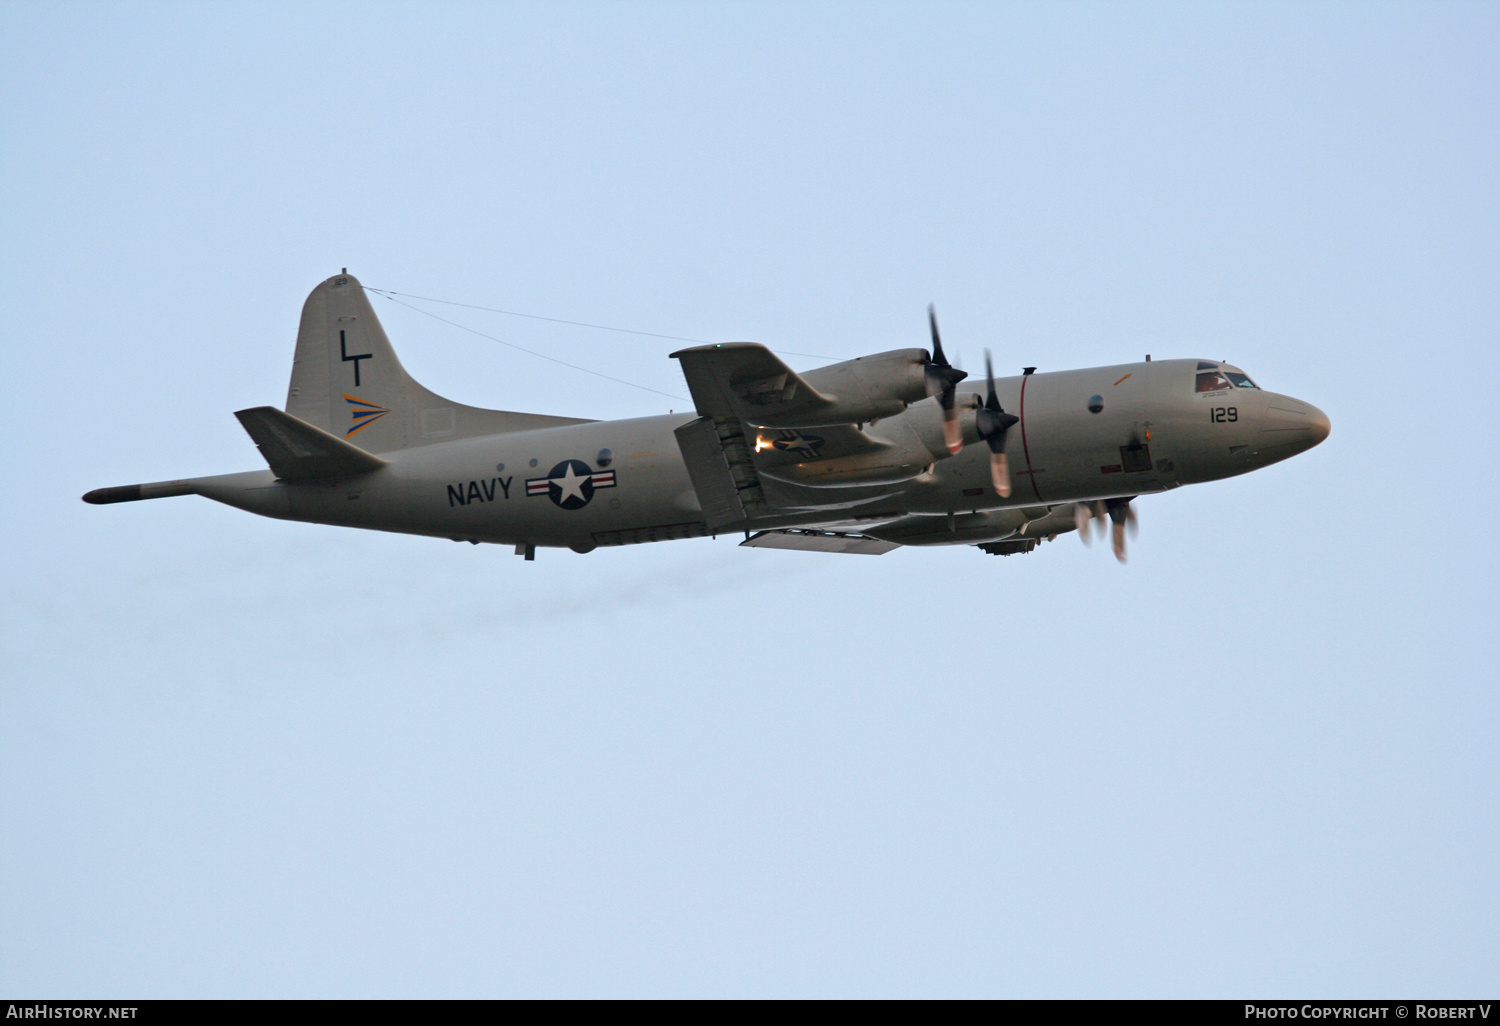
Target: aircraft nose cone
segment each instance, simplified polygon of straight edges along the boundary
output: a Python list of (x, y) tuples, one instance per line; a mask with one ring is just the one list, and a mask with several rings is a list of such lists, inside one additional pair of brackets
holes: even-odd
[(1319, 444), (1327, 438), (1331, 429), (1329, 418), (1325, 413), (1312, 405), (1290, 397), (1273, 394), (1261, 417), (1260, 448), (1273, 462), (1307, 450)]
[(1311, 437), (1313, 446), (1319, 444), (1329, 436), (1331, 429), (1331, 423), (1326, 413), (1314, 407), (1308, 419), (1307, 429)]

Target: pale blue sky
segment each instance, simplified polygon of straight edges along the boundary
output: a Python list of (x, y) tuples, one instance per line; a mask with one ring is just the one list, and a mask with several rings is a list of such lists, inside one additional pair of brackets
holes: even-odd
[[(1023, 996), (1476, 995), (1500, 985), (1500, 696), (1496, 668), (1496, 432), (1500, 16), (1492, 4), (105, 5), (11, 3), (0, 8), (0, 375), (7, 384), (0, 671), (0, 991), (61, 996), (931, 995)], [(1319, 449), (1253, 475), (1138, 502), (1143, 530), (1127, 567), (1069, 536), (1018, 559), (958, 547), (856, 557), (740, 549), (724, 538), (518, 560), (504, 549), (267, 521), (195, 497), (101, 508), (77, 501), (91, 487), (258, 467), (232, 410), (283, 401), (301, 300), (343, 265), (372, 286), (537, 314), (840, 357), (923, 343), (929, 300), (966, 364), (1055, 369), (1165, 356), (1221, 357), (1329, 412), (1334, 433)], [(662, 413), (673, 401), (545, 363), (377, 300), (406, 366), (433, 390), (476, 405), (602, 418)], [(463, 311), (464, 324), (654, 388), (686, 394), (668, 342)]]

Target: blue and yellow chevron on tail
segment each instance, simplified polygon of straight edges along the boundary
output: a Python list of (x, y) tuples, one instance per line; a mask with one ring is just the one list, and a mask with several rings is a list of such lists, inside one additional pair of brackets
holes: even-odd
[(357, 398), (343, 392), (343, 397), (350, 406), (351, 424), (343, 436), (346, 440), (353, 436), (366, 427), (390, 413), (389, 409), (380, 406)]

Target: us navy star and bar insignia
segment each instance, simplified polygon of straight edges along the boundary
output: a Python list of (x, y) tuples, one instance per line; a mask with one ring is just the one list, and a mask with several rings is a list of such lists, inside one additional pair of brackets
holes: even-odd
[(545, 477), (526, 479), (526, 495), (531, 496), (548, 495), (555, 504), (564, 509), (571, 510), (581, 508), (589, 503), (597, 489), (617, 486), (615, 470), (593, 471), (580, 460), (564, 460), (555, 466)]
[(804, 433), (794, 430), (778, 430), (767, 432), (770, 437), (757, 435), (755, 445), (756, 452), (771, 448), (808, 459), (814, 458), (825, 443), (825, 438), (818, 436)]

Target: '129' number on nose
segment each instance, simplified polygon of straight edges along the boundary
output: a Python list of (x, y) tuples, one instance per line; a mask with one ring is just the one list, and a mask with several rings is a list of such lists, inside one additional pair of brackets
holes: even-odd
[(1210, 418), (1211, 422), (1219, 423), (1230, 422), (1237, 422), (1237, 407), (1229, 406), (1231, 407), (1214, 407), (1210, 409)]

